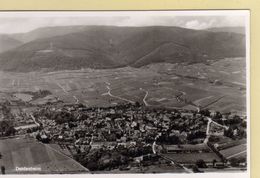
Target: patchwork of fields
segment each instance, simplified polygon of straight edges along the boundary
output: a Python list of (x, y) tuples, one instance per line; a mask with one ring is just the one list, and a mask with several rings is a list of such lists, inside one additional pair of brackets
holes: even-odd
[(139, 102), (149, 106), (155, 106), (184, 108), (189, 109), (206, 108), (223, 112), (236, 112), (245, 114), (246, 110), (246, 83), (245, 58), (234, 58), (232, 59), (223, 59), (208, 65), (199, 63), (190, 65), (161, 63), (149, 65), (141, 68), (135, 68), (129, 67), (114, 69), (95, 70), (87, 69), (68, 71), (48, 72), (50, 73), (38, 72), (22, 73), (0, 72), (0, 89), (1, 99), (8, 98), (13, 93), (20, 93), (28, 91), (49, 90), (53, 95), (30, 102), (37, 104), (44, 103), (44, 100), (48, 101), (58, 99), (68, 103), (82, 103), (88, 106), (107, 106), (125, 102)]

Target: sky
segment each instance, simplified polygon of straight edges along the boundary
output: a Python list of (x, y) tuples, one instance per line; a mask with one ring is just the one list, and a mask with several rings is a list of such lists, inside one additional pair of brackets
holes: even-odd
[(0, 33), (21, 33), (30, 31), (36, 29), (40, 27), (53, 26), (60, 26), (83, 25), (101, 25), (124, 26), (177, 26), (186, 28), (197, 29), (205, 29), (215, 27), (244, 26), (246, 21), (247, 17), (245, 12), (235, 12), (231, 11), (227, 12), (217, 12), (213, 13), (208, 11), (206, 12), (201, 11), (199, 12), (189, 12), (185, 11), (173, 12), (162, 12), (140, 11), (124, 12), (119, 12), (8, 12), (4, 12), (0, 13)]

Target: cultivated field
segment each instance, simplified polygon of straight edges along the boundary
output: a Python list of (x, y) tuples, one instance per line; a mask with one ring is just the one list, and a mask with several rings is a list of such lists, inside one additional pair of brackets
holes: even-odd
[[(216, 110), (223, 112), (236, 112), (245, 114), (246, 108), (246, 83), (245, 58), (233, 58), (231, 59), (223, 59), (213, 63), (205, 64), (173, 64), (161, 63), (149, 65), (141, 68), (135, 68), (129, 67), (114, 69), (95, 70), (87, 69), (68, 71), (48, 72), (50, 73), (38, 72), (22, 73), (0, 72), (0, 90), (1, 98), (14, 99), (7, 94), (16, 93), (21, 93), (26, 91), (49, 90), (52, 95), (31, 102), (35, 104), (42, 104), (46, 101), (50, 101), (61, 100), (67, 103), (82, 103), (88, 106), (104, 106), (115, 105), (119, 103), (129, 102), (133, 103), (137, 101), (148, 106), (158, 106), (197, 109), (197, 107), (206, 108)], [(17, 95), (23, 97), (25, 95)], [(28, 100), (28, 97), (24, 99)]]
[(196, 162), (196, 161), (201, 159), (205, 161), (206, 162), (212, 162), (213, 160), (220, 161), (220, 159), (214, 152), (210, 152), (208, 153), (180, 153), (172, 154), (174, 153), (168, 154), (164, 154), (165, 157), (169, 158), (174, 161), (180, 163), (187, 163)]
[(229, 148), (221, 150), (220, 153), (224, 156), (229, 159), (232, 158), (239, 158), (243, 157), (246, 158), (247, 152), (247, 148), (246, 144), (243, 144), (239, 145)]
[[(87, 172), (89, 171), (71, 158), (63, 154), (49, 146), (38, 142), (32, 139), (22, 138), (15, 138), (11, 139), (0, 139), (0, 151), (2, 155), (2, 159), (0, 159), (1, 165), (5, 166), (6, 172), (7, 174), (32, 173), (62, 173), (74, 173)], [(40, 171), (18, 172), (16, 171), (16, 167), (27, 167), (40, 168)]]

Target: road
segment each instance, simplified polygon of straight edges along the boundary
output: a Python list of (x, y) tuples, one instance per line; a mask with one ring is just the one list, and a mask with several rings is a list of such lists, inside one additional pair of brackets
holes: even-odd
[(66, 90), (60, 83), (56, 82), (56, 83), (64, 92), (64, 93), (68, 94), (68, 90), (67, 92)]
[(152, 149), (154, 154), (156, 154), (156, 152), (155, 145), (156, 147), (156, 142), (160, 135), (158, 134), (155, 138), (155, 139), (152, 145)]
[(204, 141), (204, 145), (205, 143), (207, 145), (209, 137), (210, 137), (209, 131), (210, 129), (210, 125), (212, 121), (212, 119), (207, 117), (208, 120), (206, 132), (206, 137)]
[(218, 102), (220, 100), (226, 96), (222, 96), (213, 101), (201, 107), (201, 109), (203, 109), (209, 107), (209, 106), (214, 104)]
[(79, 103), (79, 99), (75, 96), (72, 97), (75, 99), (75, 103), (78, 104)]
[(169, 161), (171, 161), (172, 166), (173, 165), (176, 165), (182, 168), (188, 173), (193, 173), (192, 169), (190, 169), (186, 167), (182, 164), (176, 163), (170, 158), (166, 157), (162, 155), (158, 155), (165, 159)]
[(196, 107), (198, 113), (199, 111), (200, 113), (200, 106), (199, 106), (192, 101), (188, 101), (188, 100), (182, 98), (182, 96), (188, 95), (186, 94), (188, 93), (178, 90), (178, 91), (182, 93), (180, 95), (176, 95), (175, 97), (178, 102), (183, 102), (188, 105), (192, 105), (192, 106)]
[[(56, 82), (57, 85), (62, 89), (65, 94), (69, 94), (69, 93), (60, 83)], [(79, 103), (79, 99), (74, 95), (73, 97), (75, 100), (75, 104), (78, 104)]]
[(220, 124), (212, 120), (211, 118), (207, 117), (208, 121), (209, 120), (216, 125), (225, 129), (228, 129), (228, 127)]
[(40, 124), (38, 123), (33, 115), (34, 114), (30, 114), (31, 117), (37, 126), (40, 126)]
[[(106, 87), (108, 90), (107, 94), (111, 97), (121, 100), (126, 101), (132, 104), (135, 104), (135, 102), (121, 97), (120, 96), (116, 96), (112, 94), (111, 95), (111, 90), (110, 85), (112, 85), (108, 82), (104, 82), (107, 84)], [(103, 93), (102, 95), (104, 95)]]
[(154, 143), (153, 141), (152, 148), (153, 154), (156, 154), (162, 158), (167, 160), (171, 162), (172, 165), (176, 165), (182, 168), (188, 173), (192, 173), (194, 172), (190, 169), (189, 169), (182, 164), (176, 163), (170, 158), (164, 156), (159, 153), (157, 153), (155, 148), (156, 146), (156, 142), (160, 135), (158, 134), (155, 138)]
[(206, 132), (206, 137), (204, 141), (205, 144), (209, 143), (208, 142), (208, 140), (210, 136), (210, 126), (212, 122), (214, 124), (225, 129), (229, 129), (228, 128), (227, 126), (224, 126), (214, 121), (209, 117), (206, 117), (208, 120)]
[(141, 88), (139, 89), (143, 91), (146, 93), (143, 99), (143, 104), (144, 102), (145, 106), (151, 106), (147, 103), (146, 99), (149, 93), (149, 92)]

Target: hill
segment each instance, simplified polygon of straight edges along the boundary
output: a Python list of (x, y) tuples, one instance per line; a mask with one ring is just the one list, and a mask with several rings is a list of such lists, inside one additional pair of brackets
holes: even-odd
[(216, 28), (211, 28), (207, 29), (208, 31), (215, 32), (229, 32), (241, 34), (245, 34), (245, 27), (214, 27)]
[[(211, 32), (203, 30), (194, 30), (177, 27), (162, 27), (158, 26), (152, 27), (124, 27), (102, 26), (88, 26), (86, 27), (77, 28), (79, 31), (62, 35), (45, 38), (36, 39), (7, 52), (0, 54), (0, 69), (11, 71), (22, 71), (22, 72), (39, 70), (43, 69), (54, 70), (89, 68), (113, 68), (126, 66), (141, 67), (152, 63), (163, 62), (175, 63), (184, 62), (190, 63), (199, 62), (204, 62), (207, 60), (214, 60), (229, 57), (241, 57), (245, 56), (245, 36), (237, 33), (216, 32)], [(50, 32), (53, 27), (49, 28), (44, 29)], [(63, 29), (61, 26), (55, 30), (59, 29)]]
[(22, 42), (12, 38), (7, 35), (0, 35), (0, 53), (14, 48), (22, 44)]
[(87, 27), (85, 26), (56, 26), (52, 27), (42, 27), (31, 31), (26, 33), (20, 33), (8, 35), (11, 37), (20, 41), (24, 42), (24, 43), (39, 39), (52, 37), (54, 36), (63, 35), (76, 32), (85, 31), (83, 30)]

